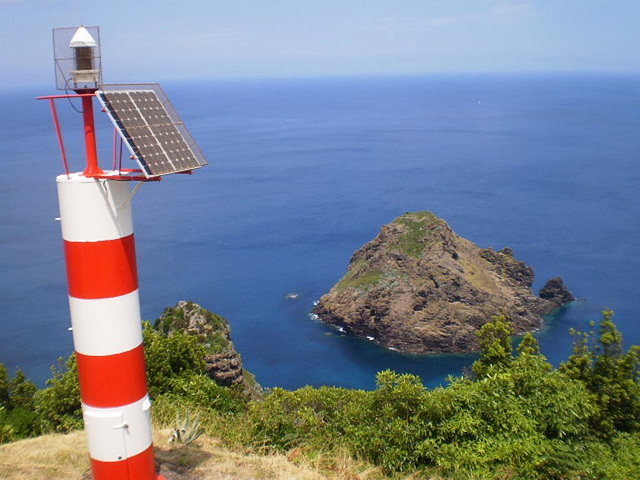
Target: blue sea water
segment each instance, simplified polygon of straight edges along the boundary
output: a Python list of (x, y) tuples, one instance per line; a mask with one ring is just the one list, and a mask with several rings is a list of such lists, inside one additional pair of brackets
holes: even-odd
[[(552, 276), (560, 275), (579, 299), (550, 319), (538, 336), (544, 353), (556, 365), (570, 353), (569, 328), (585, 328), (606, 308), (612, 308), (627, 345), (640, 343), (640, 188), (640, 76), (442, 76), (426, 77), (389, 77), (277, 80), (245, 80), (163, 85), (211, 164), (190, 176), (173, 176), (145, 186), (133, 200), (143, 318), (152, 320), (180, 299), (190, 299), (228, 318), (245, 364), (264, 386), (334, 385), (373, 389), (377, 372), (387, 368), (419, 374), (427, 385), (441, 384), (448, 374), (458, 374), (476, 358), (472, 355), (407, 356), (381, 348), (371, 342), (344, 336), (309, 317), (313, 303), (345, 273), (351, 253), (376, 235), (381, 226), (406, 211), (430, 210), (447, 220), (457, 232), (484, 247), (512, 247), (517, 257), (534, 267), (536, 292)], [(53, 91), (48, 89), (0, 91), (0, 140), (3, 174), (0, 178), (0, 361), (11, 369), (18, 366), (41, 385), (49, 375), (49, 366), (72, 352), (63, 255), (59, 230), (55, 178), (63, 169), (47, 103), (33, 98)], [(81, 117), (64, 101), (58, 104), (73, 169), (82, 170)], [(105, 119), (100, 117), (100, 151), (103, 164), (110, 164), (112, 133)]]

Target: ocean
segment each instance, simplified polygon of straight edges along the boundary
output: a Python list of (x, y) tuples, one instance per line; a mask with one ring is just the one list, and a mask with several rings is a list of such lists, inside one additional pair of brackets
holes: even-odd
[[(162, 85), (211, 164), (191, 175), (174, 175), (144, 186), (133, 200), (143, 319), (152, 321), (180, 299), (192, 300), (230, 320), (235, 345), (262, 386), (295, 389), (309, 384), (374, 389), (376, 372), (388, 369), (420, 375), (427, 386), (442, 384), (448, 375), (458, 375), (476, 359), (474, 355), (411, 356), (389, 351), (365, 340), (348, 337), (314, 320), (309, 314), (314, 302), (345, 274), (351, 254), (377, 234), (381, 226), (406, 211), (429, 210), (444, 218), (456, 232), (483, 247), (513, 247), (516, 257), (536, 269), (535, 292), (551, 277), (559, 275), (579, 299), (551, 317), (537, 335), (543, 352), (556, 366), (571, 352), (570, 328), (587, 329), (606, 307), (612, 309), (627, 346), (640, 343), (640, 175), (640, 75), (449, 75), (402, 77), (226, 80)], [(56, 93), (51, 87), (0, 91), (0, 140), (3, 174), (0, 178), (0, 360), (13, 372), (17, 366), (41, 386), (50, 375), (49, 367), (73, 351), (54, 177), (64, 171), (48, 105), (34, 96)], [(66, 100), (57, 103), (73, 171), (84, 169), (81, 117)], [(97, 111), (101, 165), (110, 166), (113, 133), (105, 117)]]

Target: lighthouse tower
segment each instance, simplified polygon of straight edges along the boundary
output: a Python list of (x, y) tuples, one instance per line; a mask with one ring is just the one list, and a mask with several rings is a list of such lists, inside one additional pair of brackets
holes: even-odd
[[(147, 390), (142, 334), (131, 200), (142, 182), (156, 181), (166, 174), (187, 173), (207, 163), (159, 85), (102, 85), (99, 27), (81, 27), (54, 29), (54, 46), (57, 87), (66, 90), (66, 94), (39, 98), (49, 100), (66, 172), (57, 177), (57, 182), (74, 347), (76, 353), (83, 414), (94, 480), (158, 480), (154, 462), (150, 411), (151, 405)], [(55, 104), (58, 98), (77, 98), (82, 106), (86, 160), (83, 171), (70, 172)], [(122, 168), (122, 158), (117, 162), (115, 142), (113, 169), (103, 170), (98, 163), (93, 98), (98, 100), (115, 128), (116, 136), (129, 151), (138, 168)]]

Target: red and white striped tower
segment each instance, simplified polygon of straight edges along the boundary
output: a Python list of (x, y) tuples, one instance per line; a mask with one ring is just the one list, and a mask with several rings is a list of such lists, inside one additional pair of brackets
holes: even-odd
[[(105, 172), (98, 166), (92, 99), (100, 83), (98, 43), (85, 27), (74, 29), (59, 29), (64, 42), (57, 42), (54, 29), (54, 48), (60, 47), (65, 53), (56, 56), (57, 72), (61, 74), (65, 89), (70, 86), (82, 101), (87, 166), (83, 172), (69, 173), (53, 97), (42, 97), (50, 100), (67, 174), (56, 177), (66, 264), (72, 329), (77, 362), (82, 407), (94, 480), (155, 480), (161, 478), (155, 473), (150, 408), (145, 370), (131, 201), (130, 184), (119, 171)], [(71, 40), (64, 36), (72, 33)]]
[(66, 260), (72, 328), (77, 361), (83, 413), (94, 480), (134, 479), (139, 480), (156, 479), (151, 432), (150, 405), (147, 389), (143, 349), (133, 226), (128, 182), (88, 177), (83, 173), (57, 176), (62, 232)]

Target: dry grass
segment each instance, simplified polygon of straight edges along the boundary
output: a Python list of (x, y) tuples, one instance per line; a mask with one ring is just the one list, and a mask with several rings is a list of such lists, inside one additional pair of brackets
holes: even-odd
[(290, 479), (311, 480), (318, 480), (328, 478), (308, 468), (297, 466), (282, 455), (266, 455), (244, 454), (231, 451), (221, 446), (217, 440), (202, 437), (191, 446), (169, 445), (166, 441), (168, 431), (162, 439), (155, 442), (156, 458), (160, 468), (160, 473), (169, 480), (218, 480), (263, 479), (286, 480)]
[(81, 431), (65, 434), (56, 434), (0, 445), (0, 479), (4, 480), (35, 479), (41, 480), (66, 479), (80, 479), (89, 467), (85, 434)]
[[(374, 480), (382, 477), (378, 469), (367, 469), (346, 457), (321, 457), (311, 460), (299, 451), (295, 450), (286, 455), (262, 455), (234, 452), (224, 447), (215, 439), (202, 437), (191, 446), (168, 444), (169, 429), (154, 433), (156, 460), (162, 475), (168, 480), (319, 480)], [(52, 480), (89, 478), (89, 462), (84, 432), (78, 431), (66, 435), (56, 434), (0, 445), (0, 480)]]

